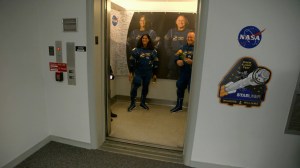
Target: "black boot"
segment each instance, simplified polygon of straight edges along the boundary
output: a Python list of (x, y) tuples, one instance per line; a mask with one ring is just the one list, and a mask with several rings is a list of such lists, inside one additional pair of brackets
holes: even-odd
[(182, 110), (183, 100), (183, 98), (178, 98), (177, 101), (176, 106), (169, 111), (173, 112), (177, 112)]
[(135, 99), (133, 99), (132, 98), (131, 103), (128, 108), (128, 112), (130, 112), (136, 107), (135, 103)]
[(140, 106), (145, 109), (148, 110), (149, 110), (149, 108), (146, 104), (145, 101), (146, 103), (146, 99), (143, 95), (141, 98), (141, 101)]
[(111, 117), (115, 118), (116, 116), (117, 118), (117, 114), (116, 114), (112, 112), (111, 113)]

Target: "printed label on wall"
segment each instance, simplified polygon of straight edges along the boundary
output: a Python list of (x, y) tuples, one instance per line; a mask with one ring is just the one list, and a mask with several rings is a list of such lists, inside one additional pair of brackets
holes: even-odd
[(265, 95), (267, 90), (267, 84), (270, 80), (271, 76), (271, 71), (267, 68), (263, 66), (258, 66), (255, 60), (249, 57), (244, 57), (237, 61), (237, 63), (233, 67), (226, 75), (222, 80), (219, 85), (219, 94), (220, 102), (230, 105), (238, 104), (239, 105), (244, 105), (248, 107), (255, 106), (260, 106), (265, 99)]
[(63, 72), (67, 72), (67, 64), (65, 63), (59, 63), (53, 62), (49, 62), (49, 65), (50, 71), (56, 71)]
[(262, 32), (266, 31), (265, 30), (264, 28), (261, 32), (257, 27), (253, 26), (248, 26), (244, 28), (243, 28), (238, 35), (238, 40), (241, 46), (243, 46), (245, 48), (250, 49), (255, 47), (261, 42), (262, 38)]

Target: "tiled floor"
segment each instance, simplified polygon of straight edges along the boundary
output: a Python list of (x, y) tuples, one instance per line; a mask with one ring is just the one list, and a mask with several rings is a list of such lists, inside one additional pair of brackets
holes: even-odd
[(184, 140), (186, 124), (187, 114), (187, 110), (185, 109), (177, 113), (170, 113), (170, 106), (154, 105), (149, 104), (150, 110), (145, 110), (140, 107), (138, 102), (136, 108), (131, 112), (127, 112), (127, 108), (130, 102), (117, 102), (111, 106), (112, 111), (118, 115), (118, 117), (113, 119), (111, 123), (111, 132), (110, 136), (123, 139), (134, 141), (143, 142), (161, 145), (179, 148), (182, 148)]

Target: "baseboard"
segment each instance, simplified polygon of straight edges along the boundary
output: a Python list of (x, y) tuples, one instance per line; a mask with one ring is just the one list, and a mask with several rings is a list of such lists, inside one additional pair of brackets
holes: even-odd
[(209, 163), (202, 162), (190, 161), (188, 166), (198, 168), (241, 168), (243, 167), (238, 167), (225, 165), (221, 165), (217, 164)]
[(89, 143), (78, 141), (69, 139), (56, 136), (51, 135), (50, 137), (51, 141), (57, 142), (69, 145), (78, 147), (88, 149), (92, 149), (91, 146), (91, 144)]
[(50, 135), (40, 142), (32, 147), (16, 158), (11, 161), (3, 167), (1, 168), (12, 168), (16, 166), (26, 159), (27, 158), (36, 152), (41, 148), (47, 144), (52, 141), (61, 143), (69, 145), (78, 147), (87, 149), (91, 149), (91, 144), (89, 143), (82, 142), (65, 138), (60, 137), (56, 136)]
[(34, 153), (38, 151), (41, 148), (47, 144), (51, 141), (51, 136), (46, 137), (44, 140), (43, 140), (26, 151), (22, 154), (18, 156), (18, 157), (11, 161), (2, 168), (12, 168), (18, 165), (19, 164)]

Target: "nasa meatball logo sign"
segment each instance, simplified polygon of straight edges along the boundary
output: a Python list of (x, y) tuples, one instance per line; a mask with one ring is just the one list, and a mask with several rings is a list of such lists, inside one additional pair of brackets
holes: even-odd
[(118, 19), (114, 14), (112, 17), (112, 25), (115, 26), (118, 24)]
[(246, 26), (248, 27), (244, 27), (239, 33), (238, 36), (238, 40), (241, 46), (243, 46), (245, 48), (250, 49), (256, 47), (261, 42), (262, 38), (262, 31), (263, 33), (265, 29), (261, 30), (254, 26)]
[(233, 67), (225, 76), (221, 81), (219, 85), (219, 94), (220, 102), (225, 104), (232, 105), (243, 105), (247, 107), (256, 106), (260, 106), (265, 99), (265, 95), (267, 90), (267, 84), (271, 78), (271, 71), (267, 67), (263, 66), (259, 66), (253, 58), (248, 57), (244, 57), (239, 60), (236, 63)]

